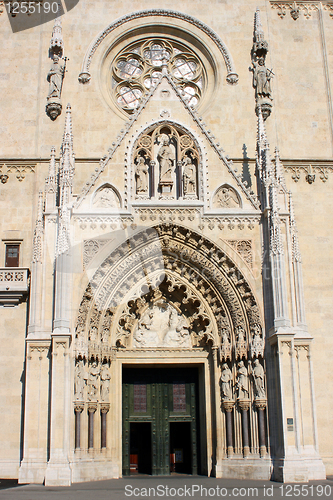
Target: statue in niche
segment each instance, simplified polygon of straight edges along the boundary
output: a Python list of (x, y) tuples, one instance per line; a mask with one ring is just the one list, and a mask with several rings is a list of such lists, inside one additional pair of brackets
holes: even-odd
[(227, 363), (222, 364), (221, 382), (222, 394), (222, 398), (225, 400), (232, 400), (232, 373)]
[(53, 62), (49, 72), (47, 76), (47, 80), (49, 83), (49, 92), (47, 97), (48, 101), (55, 99), (60, 99), (61, 95), (62, 85), (63, 80), (65, 71), (65, 66), (61, 64), (59, 56), (55, 54), (53, 57)]
[(98, 365), (96, 361), (93, 361), (93, 362), (90, 368), (88, 378), (88, 400), (91, 401), (96, 401), (98, 396), (98, 390), (99, 388), (98, 379), (100, 372)]
[(138, 194), (143, 193), (147, 193), (149, 184), (148, 178), (149, 170), (148, 172), (148, 167), (145, 163), (145, 159), (143, 157), (139, 157), (139, 161), (136, 167), (135, 173), (136, 183), (136, 193)]
[(252, 327), (251, 331), (252, 335), (251, 350), (251, 356), (254, 357), (258, 357), (259, 355), (263, 356), (264, 354), (264, 341), (262, 337), (261, 336), (261, 330), (260, 325), (256, 324)]
[(217, 206), (221, 208), (233, 208), (238, 207), (240, 206), (239, 201), (236, 194), (233, 189), (226, 186), (224, 186), (218, 191), (215, 197), (216, 203)]
[(196, 167), (193, 163), (191, 159), (192, 158), (186, 157), (184, 161), (183, 174), (183, 185), (184, 195), (196, 195)]
[(157, 158), (159, 162), (160, 166), (160, 182), (161, 184), (165, 183), (170, 184), (172, 181), (172, 173), (173, 165), (175, 158), (174, 154), (170, 145), (170, 140), (168, 135), (164, 135), (162, 140), (162, 144), (158, 152)]
[(89, 338), (91, 342), (95, 342), (97, 341), (98, 329), (96, 326), (91, 326), (89, 333)]
[(266, 397), (265, 389), (264, 374), (264, 369), (259, 360), (255, 359), (254, 363), (254, 367), (252, 373), (254, 381), (254, 389), (255, 395), (257, 399), (265, 399)]
[(103, 187), (97, 194), (94, 200), (94, 204), (99, 208), (116, 208), (120, 205), (116, 197), (114, 190), (110, 187)]
[(75, 396), (77, 400), (83, 400), (84, 398), (84, 388), (86, 384), (87, 380), (87, 376), (85, 371), (84, 368), (84, 363), (81, 359), (76, 362), (75, 369), (74, 386), (74, 390)]
[(221, 336), (221, 346), (220, 350), (221, 360), (229, 358), (231, 361), (232, 353), (232, 348), (230, 340), (229, 332), (227, 328), (223, 328)]
[(241, 400), (248, 399), (249, 395), (248, 384), (248, 373), (243, 361), (241, 360), (238, 364), (237, 378), (236, 389), (237, 387), (238, 399)]
[(109, 371), (108, 365), (103, 363), (100, 375), (101, 383), (101, 401), (103, 402), (107, 402), (109, 401), (110, 381), (111, 377)]
[(271, 78), (273, 74), (271, 70), (267, 69), (265, 65), (265, 59), (262, 55), (261, 57), (259, 57), (257, 62), (253, 59), (253, 86), (256, 92), (256, 97), (267, 97), (271, 99)]

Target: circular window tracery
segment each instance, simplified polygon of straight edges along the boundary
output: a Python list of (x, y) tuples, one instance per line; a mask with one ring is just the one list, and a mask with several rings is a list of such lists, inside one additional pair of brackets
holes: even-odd
[(132, 44), (123, 49), (115, 58), (112, 65), (112, 85), (116, 102), (124, 111), (131, 112), (138, 107), (144, 94), (157, 84), (162, 74), (162, 67), (166, 68), (177, 87), (190, 106), (196, 106), (202, 97), (206, 82), (204, 68), (199, 58), (193, 51), (183, 44), (174, 41), (157, 38), (150, 39)]

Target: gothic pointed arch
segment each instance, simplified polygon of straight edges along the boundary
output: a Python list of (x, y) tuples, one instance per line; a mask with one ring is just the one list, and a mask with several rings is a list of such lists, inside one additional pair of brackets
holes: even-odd
[[(143, 229), (119, 246), (105, 259), (88, 284), (80, 305), (76, 328), (76, 350), (83, 356), (110, 356), (111, 350), (118, 347), (131, 348), (137, 343), (133, 341), (133, 335), (142, 327), (144, 318), (149, 312), (159, 314), (169, 310), (169, 318), (181, 323), (190, 336), (191, 342), (184, 341), (187, 347), (202, 346), (208, 343), (220, 348), (221, 359), (243, 358), (263, 356), (264, 340), (261, 316), (257, 300), (246, 278), (226, 253), (205, 237), (182, 226), (169, 224)], [(181, 343), (179, 337), (174, 346)]]

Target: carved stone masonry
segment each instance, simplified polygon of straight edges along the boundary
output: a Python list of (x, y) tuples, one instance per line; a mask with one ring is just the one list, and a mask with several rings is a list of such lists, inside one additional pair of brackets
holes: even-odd
[(254, 24), (254, 29), (253, 46), (251, 52), (252, 68), (249, 69), (253, 72), (253, 88), (255, 89), (256, 107), (256, 113), (258, 117), (259, 106), (265, 121), (271, 113), (272, 105), (271, 79), (274, 74), (270, 69), (266, 68), (265, 62), (268, 51), (268, 44), (264, 37), (263, 27), (262, 26), (260, 16), (260, 11), (258, 8), (255, 13)]
[(65, 75), (67, 58), (62, 58), (63, 50), (63, 44), (61, 22), (61, 18), (56, 18), (54, 24), (52, 36), (49, 49), (49, 56), (52, 60), (52, 64), (46, 79), (49, 83), (49, 90), (47, 98), (46, 113), (51, 119), (53, 121), (60, 115), (62, 110), (61, 97), (64, 75)]

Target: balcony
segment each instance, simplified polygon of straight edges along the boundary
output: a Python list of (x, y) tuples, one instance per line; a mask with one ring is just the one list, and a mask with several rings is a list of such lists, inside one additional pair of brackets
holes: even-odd
[(17, 305), (27, 296), (29, 287), (29, 268), (13, 268), (7, 267), (5, 268), (0, 268), (0, 306), (11, 307)]

